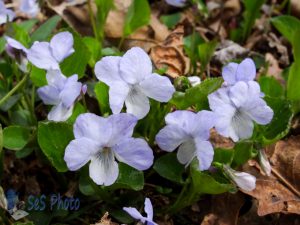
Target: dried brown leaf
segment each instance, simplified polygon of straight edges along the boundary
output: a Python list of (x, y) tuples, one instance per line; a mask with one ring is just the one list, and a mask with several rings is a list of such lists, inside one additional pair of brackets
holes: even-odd
[(112, 220), (108, 217), (109, 215), (109, 214), (107, 211), (103, 216), (100, 221), (94, 224), (90, 224), (93, 225), (119, 225), (116, 223), (110, 221)]

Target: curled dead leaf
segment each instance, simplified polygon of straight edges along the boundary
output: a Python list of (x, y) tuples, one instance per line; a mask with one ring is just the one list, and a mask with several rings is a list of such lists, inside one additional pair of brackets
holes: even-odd
[(107, 211), (103, 216), (100, 221), (94, 224), (90, 224), (93, 225), (119, 225), (116, 223), (110, 221), (112, 220), (108, 217), (109, 215), (109, 214)]
[(155, 46), (151, 48), (150, 56), (155, 64), (156, 68), (161, 69), (167, 68), (166, 74), (174, 78), (187, 74), (189, 67), (189, 59), (185, 56), (183, 46), (183, 40), (184, 30), (183, 26), (179, 26), (164, 40), (163, 44)]

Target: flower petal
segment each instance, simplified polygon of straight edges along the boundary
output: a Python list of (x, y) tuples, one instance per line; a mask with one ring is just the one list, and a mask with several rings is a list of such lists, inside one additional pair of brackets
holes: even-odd
[(117, 179), (118, 178), (119, 170), (118, 165), (114, 158), (112, 151), (107, 151), (109, 152), (103, 152), (99, 153), (96, 157), (92, 158), (91, 162), (89, 166), (89, 174), (92, 179), (96, 184), (100, 185), (109, 186), (113, 184)]
[(136, 84), (143, 80), (144, 80), (144, 78), (152, 73), (152, 64), (150, 58), (146, 52), (142, 49), (138, 47), (133, 47), (125, 53), (120, 62), (120, 66), (121, 76), (123, 80), (130, 84)]
[(197, 116), (197, 125), (192, 134), (195, 137), (201, 138), (203, 140), (207, 140), (209, 137), (210, 133), (210, 129), (216, 124), (216, 120), (217, 118), (216, 114), (210, 111), (204, 110), (202, 110), (196, 114)]
[(101, 60), (96, 63), (95, 68), (95, 74), (98, 79), (99, 80), (105, 83), (109, 86), (110, 86), (115, 82), (120, 80), (121, 82), (122, 80), (120, 76), (119, 64), (120, 64), (121, 57), (117, 56), (106, 56), (108, 57), (103, 57)]
[(175, 150), (179, 145), (186, 141), (190, 138), (188, 134), (180, 127), (176, 125), (168, 125), (159, 131), (155, 138), (156, 142), (161, 149), (165, 151), (171, 152)]
[(103, 118), (92, 113), (85, 113), (78, 116), (75, 122), (73, 131), (74, 133), (75, 138), (87, 137), (93, 140), (97, 143), (103, 145), (107, 143), (111, 136), (112, 131), (112, 127), (110, 123), (107, 122), (108, 118)]
[(151, 202), (149, 198), (145, 198), (145, 202), (144, 211), (146, 212), (147, 216), (147, 220), (151, 220), (149, 221), (153, 220), (153, 207)]
[(209, 169), (213, 160), (214, 152), (213, 148), (210, 142), (208, 141), (203, 141), (200, 139), (195, 139), (196, 151), (197, 158), (199, 162), (199, 170), (201, 171)]
[(26, 53), (27, 53), (28, 49), (22, 44), (18, 41), (14, 39), (7, 36), (5, 36), (5, 38), (7, 42), (7, 44), (11, 46), (11, 47), (16, 49), (21, 50)]
[(196, 76), (190, 76), (192, 77), (187, 77), (187, 78), (189, 81), (192, 87), (196, 86), (201, 83), (201, 81), (200, 77)]
[(115, 114), (120, 113), (124, 105), (124, 103), (130, 91), (130, 89), (128, 85), (125, 82), (121, 81), (116, 81), (112, 83), (111, 84), (109, 90), (109, 101), (110, 107), (113, 113)]
[(52, 70), (52, 69), (47, 71), (46, 77), (48, 84), (48, 85), (52, 86), (56, 88), (60, 91), (64, 88), (65, 82), (66, 84), (67, 79), (61, 72), (61, 71), (57, 69), (56, 70)]
[(19, 10), (23, 13), (27, 14), (28, 16), (33, 17), (37, 16), (37, 15), (39, 12), (40, 11), (39, 6), (37, 2), (37, 0), (22, 0), (20, 6), (19, 5)]
[(76, 75), (72, 75), (74, 76), (69, 77), (66, 82), (64, 87), (60, 94), (60, 96), (61, 100), (66, 107), (69, 107), (74, 104), (75, 101), (80, 94), (82, 85), (80, 82), (77, 82), (78, 78), (78, 76)]
[(7, 21), (12, 22), (16, 15), (12, 10), (6, 8), (6, 7), (3, 1), (1, 1), (0, 10), (1, 8), (0, 19), (0, 25), (6, 23)]
[(126, 112), (134, 115), (139, 119), (141, 119), (147, 115), (150, 109), (150, 105), (147, 96), (138, 89), (137, 88), (133, 88), (129, 93), (125, 101), (125, 103), (127, 110)]
[(52, 86), (48, 85), (46, 86), (45, 86), (38, 88), (37, 92), (39, 96), (42, 100), (44, 104), (49, 105), (55, 105), (59, 104), (60, 101), (59, 94), (60, 93), (58, 89)]
[(57, 62), (61, 62), (66, 58), (71, 55), (75, 51), (73, 47), (74, 41), (73, 36), (70, 32), (66, 31), (65, 32), (61, 32), (53, 36), (50, 42), (50, 46), (52, 54), (56, 60)]
[(239, 81), (241, 82), (237, 82), (234, 86), (231, 87), (229, 91), (229, 95), (231, 100), (237, 108), (244, 106), (248, 99), (252, 97), (248, 95), (248, 87), (247, 83), (243, 82)]
[(48, 70), (53, 69), (59, 69), (59, 66), (56, 60), (52, 55), (49, 43), (47, 42), (35, 42), (29, 50), (28, 49), (27, 56), (28, 60), (34, 65), (39, 68)]
[[(251, 137), (253, 132), (254, 125), (251, 119), (246, 113), (237, 111), (233, 117), (232, 120), (230, 127), (231, 131), (233, 131), (230, 135), (230, 136), (235, 142), (239, 140), (240, 139), (246, 139)], [(238, 136), (238, 140), (237, 138)]]
[(232, 85), (237, 82), (236, 77), (237, 67), (238, 69), (238, 64), (236, 63), (229, 63), (229, 64), (223, 67), (222, 70), (222, 76), (224, 80), (227, 84)]
[(123, 207), (123, 210), (127, 212), (130, 216), (137, 220), (140, 220), (143, 224), (145, 221), (145, 217), (143, 217), (139, 211), (135, 208), (131, 207)]
[(177, 111), (170, 113), (165, 117), (166, 124), (171, 125), (175, 125), (179, 127), (185, 131), (187, 135), (188, 134), (192, 134), (198, 125), (197, 114), (193, 112), (185, 110), (177, 110)]
[(187, 167), (191, 162), (196, 155), (196, 148), (195, 143), (193, 139), (191, 139), (180, 145), (180, 146), (177, 153), (177, 158), (180, 163), (185, 165)]
[(87, 163), (95, 153), (101, 149), (101, 146), (97, 145), (97, 143), (96, 143), (90, 139), (83, 137), (82, 138), (76, 139), (71, 141), (66, 148), (64, 156), (64, 159), (69, 169), (69, 170), (74, 171), (79, 169)]
[(236, 80), (239, 81), (251, 81), (255, 79), (256, 73), (256, 67), (253, 60), (249, 58), (246, 58), (239, 64), (236, 72)]
[(186, 0), (166, 0), (167, 4), (177, 7), (184, 7), (186, 3)]
[(112, 150), (116, 153), (116, 157), (119, 161), (129, 165), (134, 168), (138, 170), (145, 170), (149, 168), (153, 163), (154, 156), (152, 150), (149, 146), (146, 141), (140, 138), (128, 138), (126, 139), (120, 143), (112, 147)]
[(273, 110), (269, 107), (263, 99), (257, 98), (255, 104), (252, 105), (252, 107), (247, 109), (247, 114), (257, 123), (263, 125), (270, 123), (274, 115), (274, 114)]
[(109, 142), (109, 146), (113, 146), (116, 143), (118, 143), (126, 138), (128, 138), (132, 136), (134, 128), (137, 123), (137, 119), (134, 115), (125, 113), (120, 113), (118, 114), (112, 115), (107, 118), (107, 123), (110, 123), (112, 128), (111, 135)]
[(157, 101), (161, 102), (165, 102), (169, 101), (172, 97), (173, 93), (175, 92), (175, 88), (174, 87), (170, 81), (169, 78), (153, 73), (145, 78), (140, 84), (141, 89), (143, 93), (147, 96), (156, 100)]
[(227, 114), (227, 112), (224, 112), (224, 108), (228, 108), (229, 111), (232, 106), (233, 108), (232, 103), (229, 97), (229, 92), (230, 88), (221, 88), (216, 91), (208, 95), (209, 106), (211, 110), (219, 114)]
[(49, 113), (47, 118), (51, 121), (57, 121), (57, 122), (61, 121), (65, 121), (72, 115), (73, 109), (73, 105), (70, 107), (65, 107), (62, 103), (58, 103), (60, 104), (54, 106)]

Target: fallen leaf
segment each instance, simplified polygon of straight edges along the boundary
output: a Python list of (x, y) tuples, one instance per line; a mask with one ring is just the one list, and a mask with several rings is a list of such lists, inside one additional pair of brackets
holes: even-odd
[(108, 218), (109, 214), (107, 211), (102, 217), (100, 221), (94, 224), (90, 224), (93, 225), (118, 225), (117, 223), (111, 222), (111, 220), (112, 219)]
[(189, 63), (190, 65), (189, 59), (185, 56), (183, 47), (183, 43), (184, 27), (180, 25), (169, 35), (161, 45), (158, 45), (151, 48), (150, 55), (156, 67), (156, 68), (160, 69), (167, 68), (166, 74), (174, 78), (187, 74), (189, 67)]
[(298, 0), (292, 0), (290, 1), (291, 7), (291, 8), (293, 15), (294, 15), (300, 18), (300, 1)]
[(219, 148), (230, 149), (234, 148), (234, 143), (230, 138), (226, 138), (219, 134), (218, 133), (215, 129), (211, 129), (210, 132), (210, 142), (213, 144), (214, 148)]
[(270, 63), (269, 64), (268, 71), (267, 69), (266, 73), (268, 76), (272, 76), (281, 83), (284, 84), (285, 84), (285, 81), (283, 77), (281, 76), (282, 70), (279, 65), (279, 63), (277, 59), (270, 53), (266, 53), (265, 58), (266, 62)]

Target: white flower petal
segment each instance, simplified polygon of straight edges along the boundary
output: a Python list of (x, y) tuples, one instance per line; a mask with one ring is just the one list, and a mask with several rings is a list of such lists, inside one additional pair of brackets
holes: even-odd
[(246, 102), (247, 104), (248, 99), (254, 97), (248, 95), (248, 87), (247, 83), (243, 82), (239, 81), (241, 82), (238, 82), (233, 86), (230, 88), (229, 95), (231, 100), (237, 108), (241, 107), (245, 105)]
[(152, 64), (150, 58), (146, 52), (142, 49), (138, 47), (133, 47), (125, 53), (120, 62), (120, 66), (121, 76), (123, 80), (130, 84), (136, 84), (143, 80), (144, 80), (144, 78), (152, 73)]
[(224, 80), (227, 84), (232, 85), (236, 83), (237, 82), (236, 75), (237, 70), (238, 66), (238, 64), (236, 63), (229, 63), (229, 64), (223, 67), (222, 70), (222, 76)]
[(214, 155), (214, 151), (212, 146), (210, 142), (208, 141), (203, 141), (200, 139), (195, 139), (196, 147), (197, 150), (196, 151), (197, 158), (199, 162), (199, 170), (201, 171), (209, 169), (213, 160)]
[(110, 84), (109, 93), (109, 101), (110, 107), (113, 113), (115, 114), (120, 113), (124, 105), (124, 103), (130, 91), (130, 89), (128, 85), (125, 82), (121, 81), (116, 81)]
[(177, 158), (180, 163), (186, 165), (184, 166), (188, 166), (196, 155), (196, 148), (195, 143), (193, 139), (191, 139), (180, 145), (180, 146), (177, 153)]
[(171, 125), (175, 125), (179, 127), (184, 130), (187, 134), (193, 134), (198, 125), (198, 121), (197, 114), (193, 112), (185, 110), (177, 110), (177, 111), (170, 113), (165, 117), (166, 124)]
[(147, 215), (147, 219), (152, 221), (153, 219), (153, 207), (151, 202), (149, 198), (145, 198), (145, 202), (144, 211), (145, 211)]
[(41, 98), (44, 104), (49, 105), (55, 105), (59, 104), (60, 101), (59, 94), (60, 93), (58, 89), (52, 86), (48, 85), (46, 86), (45, 86), (38, 88), (37, 92), (39, 97)]
[(133, 88), (135, 89), (131, 89), (125, 101), (126, 108), (127, 108), (126, 112), (134, 115), (139, 119), (141, 119), (147, 115), (150, 109), (150, 104), (148, 99), (146, 95), (141, 92), (138, 88)]
[(76, 75), (72, 75), (74, 76), (69, 77), (66, 82), (63, 89), (60, 93), (60, 96), (61, 100), (66, 107), (69, 107), (74, 104), (75, 100), (77, 99), (80, 94), (82, 85), (80, 82), (77, 82), (78, 78), (78, 76)]
[(117, 179), (118, 178), (119, 170), (118, 165), (114, 158), (112, 151), (108, 150), (103, 150), (105, 151), (98, 154), (98, 155), (93, 158), (92, 158), (91, 162), (89, 166), (89, 174), (92, 179), (96, 184), (100, 185), (109, 186), (113, 184)]
[(52, 54), (56, 60), (57, 62), (61, 62), (66, 58), (71, 55), (75, 51), (73, 47), (74, 41), (73, 36), (70, 32), (66, 31), (65, 32), (61, 32), (53, 36), (50, 42), (50, 46)]
[(253, 132), (254, 125), (250, 117), (245, 113), (241, 111), (237, 111), (233, 117), (232, 119), (231, 126), (231, 127), (235, 134), (231, 134), (230, 136), (235, 142), (237, 141), (236, 137), (237, 135), (238, 139), (246, 139), (251, 137)]
[(16, 49), (21, 50), (25, 53), (27, 53), (28, 49), (22, 44), (18, 41), (14, 39), (7, 36), (5, 36), (5, 38), (7, 42), (7, 44), (11, 46), (11, 47)]
[(52, 86), (56, 88), (60, 91), (63, 90), (65, 84), (67, 80), (67, 78), (62, 74), (60, 70), (56, 69), (57, 70), (52, 70), (52, 69), (47, 71), (46, 77), (48, 84), (48, 85)]
[(70, 107), (65, 107), (62, 103), (58, 103), (60, 104), (54, 106), (49, 113), (47, 118), (51, 121), (66, 121), (72, 114), (74, 105), (73, 107), (73, 105)]
[(255, 79), (256, 73), (256, 67), (253, 60), (249, 58), (246, 58), (238, 65), (236, 73), (236, 80), (239, 81), (250, 81)]
[(201, 83), (201, 81), (200, 77), (196, 76), (190, 76), (192, 77), (187, 77), (187, 78), (189, 81), (192, 87), (196, 86)]
[(139, 220), (143, 223), (144, 223), (146, 218), (142, 216), (140, 212), (135, 208), (131, 207), (123, 207), (123, 210), (127, 212), (130, 216), (137, 220)]
[(169, 101), (172, 97), (172, 96), (175, 91), (175, 89), (169, 79), (169, 78), (159, 75), (154, 73), (146, 77), (140, 84), (141, 89), (143, 93), (147, 96), (156, 100), (160, 102), (165, 102)]

